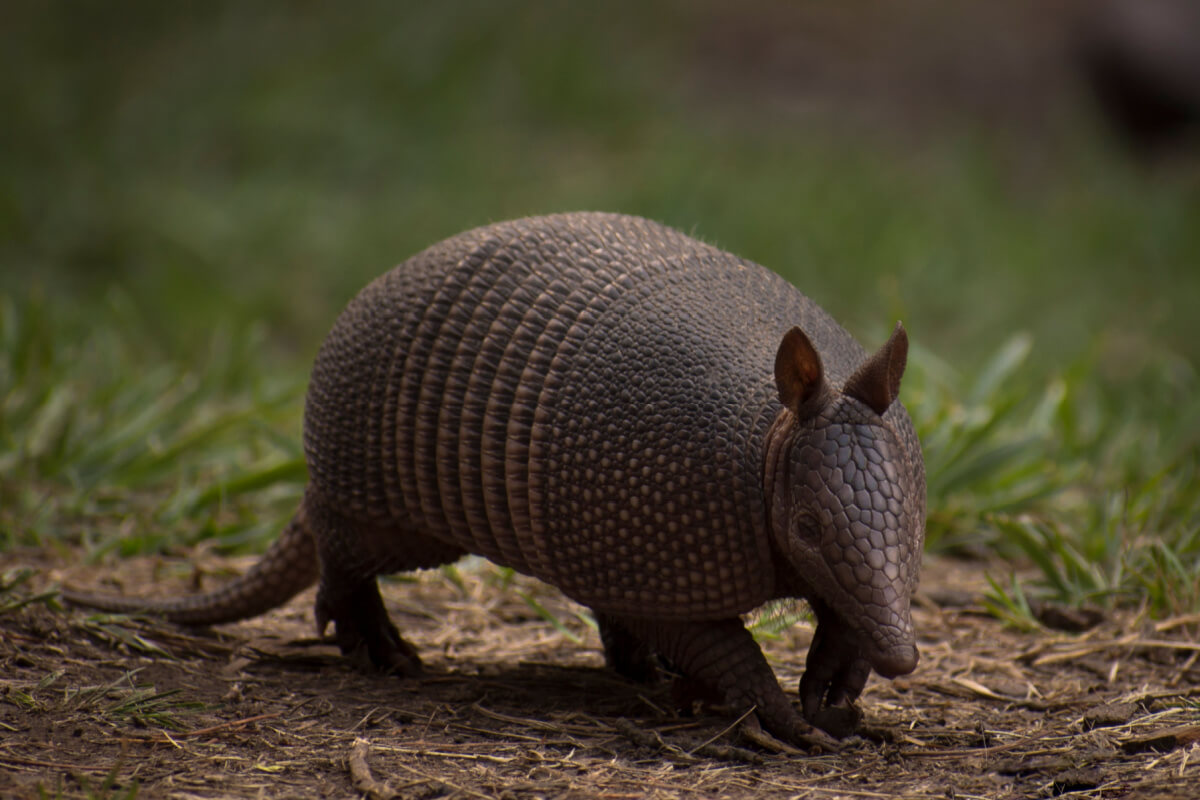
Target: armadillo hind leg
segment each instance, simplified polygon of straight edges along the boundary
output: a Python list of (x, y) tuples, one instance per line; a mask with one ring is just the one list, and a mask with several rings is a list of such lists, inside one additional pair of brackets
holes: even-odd
[(652, 652), (647, 644), (636, 636), (616, 617), (596, 612), (595, 615), (604, 651), (607, 666), (623, 677), (639, 683), (653, 683), (658, 675)]
[(784, 741), (803, 747), (828, 743), (800, 717), (779, 684), (759, 647), (738, 618), (711, 621), (671, 623), (628, 619), (622, 620), (626, 628), (653, 650), (668, 659), (683, 675), (687, 683), (704, 695), (716, 697), (740, 713), (754, 707), (759, 722), (770, 732)]
[(404, 639), (389, 618), (376, 581), (377, 575), (436, 566), (455, 561), (466, 553), (460, 549), (410, 531), (397, 529), (390, 525), (366, 523), (343, 516), (322, 501), (310, 501), (309, 522), (317, 543), (321, 566), (321, 575), (315, 610), (318, 633), (323, 633), (330, 621), (335, 624), (335, 640), (342, 652), (356, 660), (367, 660), (377, 669), (413, 677), (421, 672), (421, 661), (414, 647)]

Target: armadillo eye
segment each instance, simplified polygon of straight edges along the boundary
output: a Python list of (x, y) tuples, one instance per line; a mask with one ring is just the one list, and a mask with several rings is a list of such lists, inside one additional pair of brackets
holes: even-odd
[(791, 530), (796, 535), (807, 541), (817, 541), (820, 537), (820, 526), (818, 516), (807, 508), (799, 507), (793, 510)]

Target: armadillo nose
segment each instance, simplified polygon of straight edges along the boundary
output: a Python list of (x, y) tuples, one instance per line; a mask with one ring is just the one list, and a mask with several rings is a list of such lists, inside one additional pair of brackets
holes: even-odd
[(895, 646), (879, 653), (872, 660), (872, 666), (877, 673), (883, 677), (889, 679), (908, 674), (914, 671), (919, 661), (919, 652), (914, 644), (904, 644)]

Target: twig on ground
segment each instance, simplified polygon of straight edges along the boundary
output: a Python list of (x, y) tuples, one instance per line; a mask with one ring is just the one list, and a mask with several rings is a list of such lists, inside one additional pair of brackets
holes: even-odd
[(624, 718), (618, 718), (610, 724), (611, 729), (617, 732), (636, 745), (649, 750), (655, 754), (660, 754), (670, 759), (684, 763), (695, 763), (699, 759), (675, 745), (665, 742), (657, 732), (641, 728)]
[(695, 753), (707, 747), (730, 732), (750, 716), (756, 710), (752, 707), (748, 709), (732, 723), (693, 749), (688, 753)]
[(188, 737), (192, 738), (207, 735), (225, 729), (234, 728), (261, 721), (275, 718), (280, 716), (280, 712), (271, 712), (235, 720), (233, 720), (204, 728), (177, 734), (178, 737)]
[(373, 775), (367, 762), (367, 757), (369, 753), (369, 744), (367, 740), (360, 738), (356, 738), (351, 746), (347, 762), (353, 786), (356, 790), (365, 794), (373, 800), (393, 800), (400, 794), (386, 783), (378, 781)]
[(417, 756), (422, 756), (483, 762), (509, 765), (518, 759), (515, 757), (503, 757), (473, 753), (457, 753), (417, 748), (411, 748), (381, 745), (376, 745), (375, 750)]

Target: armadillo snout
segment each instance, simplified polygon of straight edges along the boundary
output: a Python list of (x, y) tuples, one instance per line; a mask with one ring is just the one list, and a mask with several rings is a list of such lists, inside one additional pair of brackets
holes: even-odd
[(873, 669), (881, 676), (889, 679), (908, 674), (915, 670), (919, 660), (918, 648), (913, 644), (903, 644), (873, 655), (871, 661)]
[(907, 594), (899, 595), (895, 588), (885, 593), (891, 600), (885, 604), (865, 604), (857, 616), (848, 618), (849, 626), (857, 631), (858, 644), (863, 655), (871, 664), (874, 671), (885, 678), (891, 678), (913, 672), (918, 664), (919, 657)]

